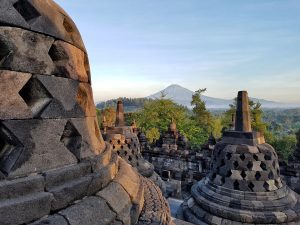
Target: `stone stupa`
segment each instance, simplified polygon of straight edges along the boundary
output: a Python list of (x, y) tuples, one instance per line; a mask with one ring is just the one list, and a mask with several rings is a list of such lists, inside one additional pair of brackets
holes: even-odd
[[(140, 144), (137, 132), (137, 127), (135, 122), (130, 126), (126, 126), (125, 121), (124, 106), (122, 101), (118, 101), (117, 105), (116, 116), (116, 122), (114, 127), (107, 127), (103, 126), (103, 134), (104, 140), (108, 142), (113, 146), (113, 150), (123, 159), (132, 166), (143, 176), (153, 181), (156, 185), (160, 187), (164, 193), (166, 188), (163, 181), (157, 173), (155, 173), (153, 165), (144, 159), (141, 153), (141, 144)], [(105, 125), (104, 120), (103, 123)]]
[(241, 225), (246, 224), (300, 224), (300, 207), (299, 196), (284, 184), (281, 180), (277, 154), (271, 145), (266, 144), (262, 135), (252, 131), (248, 101), (248, 93), (242, 90), (238, 95), (235, 127), (235, 131), (229, 131), (225, 132), (221, 141), (216, 144), (212, 158), (211, 170), (208, 176), (192, 187), (192, 195), (183, 205), (183, 214), (186, 220), (192, 223), (201, 225), (212, 224), (216, 225), (227, 224)]
[(67, 13), (51, 0), (0, 0), (0, 225), (7, 225), (91, 225), (100, 224), (119, 225), (142, 224), (172, 224), (168, 206), (159, 189), (150, 181), (137, 173), (113, 151), (113, 146), (103, 140), (97, 121), (91, 86), (91, 81), (88, 57), (79, 32)]

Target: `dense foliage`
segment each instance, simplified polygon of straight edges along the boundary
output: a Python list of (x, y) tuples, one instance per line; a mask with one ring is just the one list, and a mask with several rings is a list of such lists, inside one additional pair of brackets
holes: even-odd
[[(201, 97), (201, 96), (207, 89), (199, 89), (192, 97), (191, 105), (192, 110), (174, 103), (171, 99), (166, 99), (162, 92), (161, 98), (153, 100), (145, 99), (139, 99), (121, 98), (124, 104), (125, 111), (127, 112), (125, 117), (127, 124), (131, 124), (135, 120), (137, 124), (145, 133), (149, 141), (153, 143), (159, 139), (161, 133), (167, 131), (172, 119), (176, 122), (178, 130), (186, 136), (193, 148), (199, 149), (201, 144), (205, 143), (212, 132), (218, 139), (222, 134), (222, 130), (230, 129), (233, 126), (232, 121), (236, 108), (236, 102), (230, 106), (228, 110), (224, 111), (220, 110), (209, 111)], [(265, 135), (266, 141), (272, 145), (277, 150), (278, 154), (286, 160), (292, 154), (296, 147), (297, 139), (295, 134), (300, 128), (300, 109), (273, 109), (263, 110), (261, 104), (258, 102), (249, 101), (249, 105), (251, 112), (251, 122), (253, 130), (261, 132)], [(116, 113), (115, 110), (117, 102), (115, 99), (102, 104), (98, 105), (102, 110), (98, 110), (97, 115), (101, 124), (104, 115), (109, 126), (114, 125)], [(300, 143), (300, 130), (298, 136), (298, 143)]]

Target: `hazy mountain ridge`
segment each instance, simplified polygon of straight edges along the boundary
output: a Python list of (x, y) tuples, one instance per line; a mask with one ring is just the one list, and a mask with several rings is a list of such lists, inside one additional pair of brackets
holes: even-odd
[[(185, 106), (189, 108), (191, 108), (191, 104), (192, 96), (194, 92), (186, 88), (180, 86), (180, 85), (175, 84), (169, 86), (163, 90), (147, 97), (146, 98), (154, 99), (156, 98), (160, 98), (162, 93), (164, 94), (166, 98), (172, 99), (173, 101), (177, 103)], [(211, 97), (203, 95), (202, 94), (202, 98), (206, 103), (207, 108), (211, 109), (222, 108), (228, 108), (229, 104), (233, 104), (233, 100), (224, 99)], [(261, 103), (263, 108), (295, 108), (300, 107), (299, 105), (276, 102), (263, 99), (253, 98), (249, 98), (255, 102), (259, 102)]]
[[(142, 108), (145, 102), (150, 99), (154, 99), (161, 98), (162, 94), (163, 93), (167, 99), (171, 99), (178, 104), (191, 108), (191, 104), (192, 96), (195, 92), (176, 84), (174, 84), (169, 86), (163, 90), (151, 95), (144, 98), (121, 98), (124, 102), (125, 111), (130, 112), (135, 111)], [(229, 105), (233, 103), (233, 100), (227, 99), (216, 98), (202, 95), (202, 99), (206, 102), (207, 109), (225, 109), (229, 108)], [(255, 102), (260, 102), (263, 108), (268, 109), (283, 109), (300, 108), (300, 105), (295, 104), (291, 104), (276, 102), (263, 99), (253, 98), (249, 98)], [(104, 109), (102, 108), (113, 106), (111, 107), (116, 107), (117, 99), (113, 99), (97, 103), (97, 108)]]

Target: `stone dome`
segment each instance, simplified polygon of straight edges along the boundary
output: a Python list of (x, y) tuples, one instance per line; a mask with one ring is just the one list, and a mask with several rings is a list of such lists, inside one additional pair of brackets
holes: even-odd
[(12, 0), (0, 2), (0, 103), (0, 128), (1, 156), (0, 171), (8, 177), (21, 176), (76, 163), (87, 157), (100, 154), (105, 148), (105, 144), (102, 138), (97, 121), (91, 86), (90, 72), (87, 54), (79, 32), (71, 18), (58, 5), (51, 1), (31, 0), (33, 1)]
[(77, 28), (66, 12), (51, 0), (0, 0), (0, 225), (40, 225), (44, 224), (55, 225), (82, 225), (107, 224), (111, 225), (148, 224), (172, 224), (168, 205), (159, 190), (152, 182), (136, 173), (132, 167), (114, 153), (111, 145), (103, 140), (96, 117), (96, 112), (92, 93), (90, 71), (87, 53)]
[(252, 131), (250, 120), (250, 113), (247, 92), (241, 91), (238, 95), (237, 101), (236, 123), (234, 131), (227, 131), (223, 133), (222, 140), (216, 144), (212, 157), (211, 170), (208, 176), (192, 187), (191, 196), (183, 205), (183, 212), (185, 217), (188, 221), (198, 225), (227, 224), (300, 224), (300, 197), (294, 192), (281, 180), (280, 171), (277, 154), (272, 146), (266, 144), (262, 135)]
[(277, 155), (273, 147), (265, 143), (256, 146), (242, 145), (229, 145), (221, 142), (216, 145), (211, 159), (214, 160), (209, 176), (209, 180), (216, 185), (235, 190), (251, 192), (266, 192), (278, 190), (283, 186), (280, 176), (280, 170)]

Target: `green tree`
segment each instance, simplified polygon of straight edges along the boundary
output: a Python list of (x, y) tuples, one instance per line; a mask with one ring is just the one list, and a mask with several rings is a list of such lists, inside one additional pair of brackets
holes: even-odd
[(153, 143), (157, 141), (157, 139), (158, 141), (160, 137), (160, 133), (158, 129), (156, 128), (152, 128), (148, 130), (146, 130), (146, 134), (145, 134), (147, 139), (148, 139), (150, 143)]
[(206, 109), (206, 105), (204, 101), (201, 99), (201, 95), (206, 91), (206, 87), (205, 89), (198, 89), (192, 97), (191, 105), (193, 108), (192, 110), (193, 114), (193, 118), (202, 128), (207, 127), (207, 128), (211, 126), (212, 118), (212, 116), (210, 112)]
[(287, 161), (290, 155), (292, 155), (296, 148), (296, 146), (297, 140), (295, 135), (285, 135), (287, 136), (280, 137), (276, 137), (270, 142), (269, 142), (275, 149), (278, 153), (280, 155)]
[[(251, 122), (252, 128), (254, 131), (258, 131), (262, 133), (264, 135), (267, 130), (267, 126), (268, 124), (263, 121), (263, 112), (261, 108), (261, 103), (252, 101), (253, 100), (249, 100), (249, 106), (251, 114)], [(237, 99), (235, 97), (234, 103), (229, 105), (230, 107), (224, 114), (222, 118), (222, 126), (228, 129), (229, 128), (233, 125), (232, 122), (233, 115), (235, 115), (237, 103)]]

